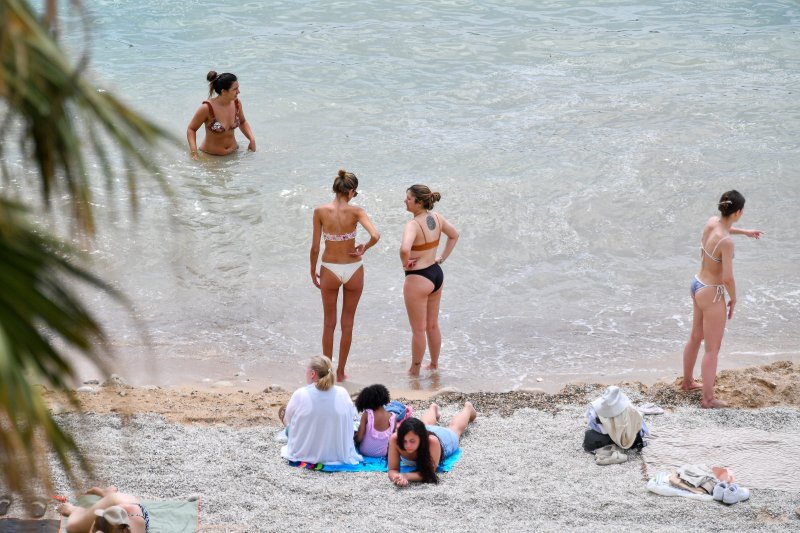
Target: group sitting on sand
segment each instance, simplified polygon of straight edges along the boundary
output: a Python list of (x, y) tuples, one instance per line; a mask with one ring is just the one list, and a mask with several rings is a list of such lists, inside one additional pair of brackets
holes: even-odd
[[(400, 487), (412, 481), (437, 483), (436, 467), (459, 448), (460, 437), (478, 413), (470, 402), (465, 402), (462, 410), (455, 415), (447, 428), (439, 425), (440, 416), (438, 404), (432, 403), (419, 419), (409, 415), (398, 424), (397, 415), (386, 408), (390, 401), (388, 391), (383, 385), (373, 385), (362, 390), (354, 404), (344, 387), (336, 385), (331, 360), (322, 356), (312, 358), (306, 370), (307, 385), (294, 392), (281, 417), (287, 427), (288, 441), (281, 451), (281, 456), (291, 461), (330, 464), (357, 464), (363, 460), (362, 455), (374, 457), (388, 457), (389, 479)], [(400, 473), (400, 463), (416, 467), (416, 472)], [(354, 424), (357, 415), (356, 405), (363, 410), (357, 429)]]

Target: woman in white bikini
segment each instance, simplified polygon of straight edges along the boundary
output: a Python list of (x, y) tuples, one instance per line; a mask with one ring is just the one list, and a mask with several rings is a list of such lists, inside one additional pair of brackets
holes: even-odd
[[(336, 380), (340, 382), (346, 380), (345, 367), (350, 349), (355, 312), (363, 289), (364, 274), (361, 256), (379, 241), (380, 235), (363, 208), (348, 203), (357, 196), (358, 178), (352, 173), (340, 169), (333, 183), (333, 191), (336, 195), (333, 202), (314, 208), (312, 245), (310, 252), (310, 272), (313, 284), (321, 291), (324, 316), (322, 343), (322, 353), (332, 360), (334, 331), (336, 327), (339, 289), (343, 287), (343, 300), (341, 318), (341, 335)], [(370, 236), (369, 242), (356, 245), (356, 225), (360, 223)], [(316, 270), (321, 238), (326, 242), (318, 275)]]
[[(733, 226), (742, 216), (745, 199), (739, 192), (732, 190), (723, 194), (717, 206), (722, 216), (710, 218), (704, 228), (701, 243), (701, 266), (691, 285), (691, 294), (693, 301), (693, 321), (691, 333), (683, 354), (683, 390), (702, 389), (701, 407), (706, 408), (719, 408), (727, 405), (724, 401), (714, 398), (714, 391), (718, 356), (727, 320), (732, 318), (736, 302), (736, 290), (733, 272), (734, 245), (730, 235), (739, 234), (758, 239), (763, 231), (738, 229)], [(704, 355), (701, 367), (702, 385), (694, 380), (693, 373), (701, 342), (704, 342)], [(726, 289), (729, 299), (726, 307), (725, 296)]]

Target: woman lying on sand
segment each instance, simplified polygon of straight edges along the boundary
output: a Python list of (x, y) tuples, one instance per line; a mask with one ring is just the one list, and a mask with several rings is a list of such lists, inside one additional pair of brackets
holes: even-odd
[[(411, 480), (426, 483), (438, 483), (436, 472), (438, 464), (458, 450), (460, 437), (469, 424), (476, 419), (477, 413), (470, 401), (465, 403), (463, 409), (454, 417), (448, 427), (438, 426), (439, 406), (433, 402), (420, 419), (410, 418), (402, 423), (395, 434), (390, 439), (388, 457), (388, 477), (396, 486), (406, 486)], [(400, 462), (410, 466), (416, 466), (417, 471), (408, 473), (400, 473)]]
[[(746, 230), (734, 228), (733, 224), (742, 217), (745, 198), (738, 191), (730, 190), (721, 196), (718, 206), (721, 216), (710, 218), (704, 227), (700, 248), (701, 263), (699, 273), (695, 276), (690, 289), (693, 302), (693, 321), (691, 333), (683, 354), (683, 390), (703, 389), (701, 407), (706, 408), (719, 408), (728, 406), (725, 402), (714, 397), (714, 393), (718, 356), (727, 320), (732, 319), (737, 298), (733, 270), (734, 245), (730, 235), (741, 234), (758, 239), (764, 233), (759, 230)], [(705, 350), (701, 368), (702, 385), (694, 380), (693, 373), (701, 342), (704, 342)], [(725, 290), (730, 298), (726, 307)]]
[(128, 494), (120, 493), (114, 485), (103, 489), (95, 487), (85, 493), (100, 496), (101, 499), (89, 508), (78, 507), (68, 503), (62, 503), (58, 509), (61, 514), (67, 518), (67, 533), (149, 533), (149, 515), (147, 509), (141, 505), (136, 497)]

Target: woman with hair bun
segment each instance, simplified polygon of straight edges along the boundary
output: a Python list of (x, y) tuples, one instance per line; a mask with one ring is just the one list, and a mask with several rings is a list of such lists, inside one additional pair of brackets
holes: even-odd
[[(200, 149), (205, 153), (218, 156), (227, 155), (238, 149), (238, 145), (233, 131), (238, 127), (249, 141), (248, 150), (256, 151), (256, 143), (254, 135), (246, 119), (238, 97), (240, 93), (238, 80), (234, 74), (226, 73), (219, 74), (211, 70), (206, 77), (209, 82), (209, 100), (203, 101), (196, 111), (187, 128), (187, 138), (192, 158), (196, 160), (199, 156), (195, 132), (205, 123), (206, 134)], [(217, 97), (211, 98), (215, 92)]]
[(342, 386), (336, 386), (331, 362), (329, 358), (322, 356), (314, 356), (306, 369), (306, 382), (309, 384), (295, 391), (286, 407), (283, 420), (288, 429), (288, 442), (281, 450), (281, 456), (291, 461), (332, 464), (358, 464), (362, 459), (355, 449), (353, 420), (356, 415), (356, 409), (347, 391)]
[[(703, 231), (700, 249), (701, 263), (699, 273), (695, 276), (690, 288), (693, 304), (693, 320), (691, 333), (683, 353), (683, 390), (702, 389), (701, 408), (717, 408), (726, 407), (726, 402), (715, 398), (714, 393), (718, 356), (727, 320), (732, 319), (737, 299), (733, 270), (734, 245), (730, 235), (741, 234), (758, 240), (764, 232), (757, 230), (738, 229), (732, 226), (742, 217), (745, 199), (737, 190), (723, 193), (717, 205), (722, 216), (709, 218)], [(693, 379), (693, 372), (701, 343), (704, 343), (704, 355), (701, 367), (702, 385)], [(726, 290), (729, 298), (727, 306), (725, 300)]]
[[(341, 334), (336, 377), (338, 381), (346, 381), (345, 367), (351, 346), (355, 312), (364, 287), (364, 272), (361, 256), (379, 241), (380, 235), (364, 209), (348, 204), (357, 195), (358, 179), (355, 174), (340, 169), (334, 180), (332, 189), (336, 196), (331, 202), (315, 208), (313, 215), (313, 231), (310, 255), (310, 273), (313, 284), (320, 290), (324, 312), (322, 343), (322, 354), (332, 360), (334, 334), (337, 321), (337, 309), (339, 292), (342, 287), (343, 299), (341, 318)], [(365, 243), (356, 245), (356, 236), (358, 223), (369, 233), (370, 239)], [(319, 275), (317, 269), (321, 238), (325, 243)]]
[[(408, 373), (413, 376), (419, 376), (427, 344), (430, 356), (430, 363), (426, 368), (432, 370), (437, 370), (441, 346), (441, 334), (438, 322), (438, 318), (444, 275), (440, 265), (448, 258), (456, 244), (460, 233), (439, 213), (431, 212), (435, 203), (441, 199), (439, 192), (432, 192), (427, 186), (418, 184), (407, 189), (406, 208), (413, 215), (413, 219), (406, 224), (400, 249), (400, 257), (405, 272), (404, 299), (412, 332), (412, 361)], [(442, 233), (447, 239), (442, 255), (437, 256), (437, 250)]]

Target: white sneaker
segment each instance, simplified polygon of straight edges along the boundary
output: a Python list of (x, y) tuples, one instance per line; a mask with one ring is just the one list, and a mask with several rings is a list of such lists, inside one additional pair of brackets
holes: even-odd
[(723, 503), (730, 505), (749, 499), (750, 495), (749, 490), (734, 483), (729, 486), (724, 490), (723, 499)]
[(715, 486), (713, 490), (713, 499), (717, 501), (723, 501), (724, 492), (728, 488), (728, 484), (723, 481), (719, 481)]

